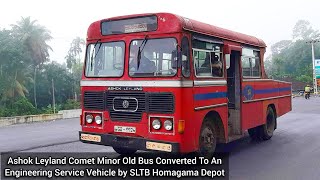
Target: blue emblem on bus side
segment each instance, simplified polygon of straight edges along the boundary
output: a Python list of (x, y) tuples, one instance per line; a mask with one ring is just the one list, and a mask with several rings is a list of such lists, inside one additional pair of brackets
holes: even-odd
[(254, 95), (254, 90), (252, 86), (250, 85), (246, 85), (244, 88), (243, 92), (244, 96), (246, 99), (247, 100), (252, 100)]

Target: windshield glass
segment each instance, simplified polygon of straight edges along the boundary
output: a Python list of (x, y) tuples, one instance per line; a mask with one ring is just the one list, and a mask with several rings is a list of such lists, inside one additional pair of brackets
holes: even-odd
[(85, 75), (88, 77), (119, 77), (123, 75), (125, 44), (124, 42), (114, 42), (102, 43), (98, 42), (96, 45), (92, 44), (88, 45), (87, 49), (86, 62), (86, 68)]
[[(135, 77), (144, 77), (167, 76), (174, 76), (177, 71), (176, 66), (177, 68), (177, 58), (176, 47), (177, 43), (174, 38), (166, 38), (162, 39), (148, 39), (145, 44), (141, 46), (142, 40), (133, 40), (130, 45), (129, 73), (130, 76)], [(137, 60), (139, 47), (140, 47), (141, 55), (140, 62)]]

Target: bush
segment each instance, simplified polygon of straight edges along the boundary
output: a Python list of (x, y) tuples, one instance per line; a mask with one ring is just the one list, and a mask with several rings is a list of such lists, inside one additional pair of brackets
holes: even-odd
[(5, 117), (18, 116), (27, 115), (31, 115), (36, 113), (37, 112), (36, 108), (25, 98), (23, 97), (9, 103), (6, 108), (1, 108), (0, 112), (0, 116)]
[(4, 108), (2, 107), (0, 107), (0, 117), (4, 117)]
[[(54, 112), (53, 107), (50, 103), (47, 107), (43, 108), (42, 108), (40, 112), (42, 112), (39, 114), (53, 114)], [(55, 107), (55, 113), (57, 113), (60, 109), (61, 111), (61, 105), (60, 104), (56, 104)]]
[(72, 99), (68, 99), (64, 105), (63, 106), (64, 111), (65, 110), (74, 109), (79, 109), (80, 107), (80, 102), (76, 101)]
[(20, 99), (12, 104), (12, 109), (14, 113), (14, 114), (19, 115), (31, 115), (35, 113), (36, 112), (36, 108), (25, 98), (20, 98)]

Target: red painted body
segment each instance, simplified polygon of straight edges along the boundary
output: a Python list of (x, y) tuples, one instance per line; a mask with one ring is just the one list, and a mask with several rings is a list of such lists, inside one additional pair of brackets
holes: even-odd
[[(278, 117), (291, 110), (291, 83), (283, 82), (268, 79), (264, 71), (263, 58), (266, 46), (263, 41), (255, 37), (246, 35), (189, 19), (177, 15), (166, 13), (156, 13), (154, 14), (144, 14), (116, 17), (97, 21), (91, 24), (87, 33), (87, 44), (94, 44), (97, 40), (101, 40), (101, 42), (124, 41), (126, 49), (125, 56), (124, 75), (119, 78), (89, 78), (82, 74), (82, 81), (93, 81), (95, 82), (116, 81), (187, 81), (191, 82), (198, 81), (211, 81), (213, 78), (199, 78), (195, 77), (192, 55), (190, 60), (191, 68), (191, 75), (188, 79), (181, 75), (181, 67), (178, 71), (175, 77), (139, 78), (133, 78), (128, 75), (128, 70), (129, 48), (131, 40), (136, 39), (142, 39), (147, 35), (151, 38), (173, 37), (177, 39), (178, 44), (181, 44), (181, 40), (183, 36), (188, 36), (190, 44), (190, 54), (192, 54), (191, 38), (193, 34), (202, 34), (223, 40), (223, 56), (230, 53), (235, 50), (241, 52), (242, 46), (249, 46), (260, 50), (261, 68), (261, 74), (259, 78), (240, 79), (240, 102), (241, 116), (239, 120), (241, 125), (241, 134), (249, 129), (266, 123), (266, 114), (268, 106), (273, 105)], [(126, 137), (137, 137), (146, 139), (151, 141), (155, 140), (165, 142), (170, 142), (179, 143), (179, 152), (190, 152), (198, 150), (199, 136), (202, 123), (205, 117), (211, 112), (216, 113), (222, 122), (223, 136), (220, 142), (225, 143), (229, 142), (228, 133), (228, 106), (219, 106), (197, 110), (196, 108), (229, 103), (226, 97), (201, 100), (196, 100), (194, 96), (201, 94), (224, 92), (228, 92), (228, 86), (226, 84), (218, 86), (197, 86), (193, 85), (189, 87), (143, 87), (143, 92), (171, 92), (174, 96), (174, 113), (168, 114), (151, 114), (143, 112), (141, 122), (133, 122), (113, 121), (108, 111), (100, 111), (103, 115), (103, 122), (101, 126), (96, 125), (86, 126), (84, 112), (91, 112), (82, 107), (83, 112), (81, 121), (82, 127), (82, 132), (101, 134), (111, 134)], [(132, 18), (149, 15), (156, 15), (158, 19), (158, 30), (150, 32), (140, 32), (127, 34), (111, 35), (105, 36), (101, 35), (101, 22), (111, 20)], [(158, 134), (150, 133), (149, 116), (169, 116), (174, 118), (174, 135)], [(82, 94), (87, 91), (108, 91), (108, 86), (91, 86), (81, 85), (81, 90)], [(136, 133), (120, 133), (114, 132), (114, 126), (125, 126), (136, 127)], [(244, 88), (248, 85), (252, 86), (256, 92), (249, 102), (243, 95)], [(178, 133), (178, 120), (185, 120), (185, 126), (184, 133)], [(224, 68), (224, 77), (214, 79), (214, 80), (227, 81), (227, 77), (226, 68)]]

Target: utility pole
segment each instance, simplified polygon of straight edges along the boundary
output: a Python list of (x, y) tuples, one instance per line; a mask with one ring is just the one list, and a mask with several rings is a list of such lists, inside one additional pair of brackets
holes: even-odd
[(315, 63), (314, 48), (314, 44), (318, 42), (320, 42), (320, 40), (309, 40), (311, 41), (307, 41), (306, 43), (310, 43), (312, 48), (312, 56), (313, 72), (313, 84), (314, 94), (318, 95), (316, 94), (318, 94), (317, 83), (316, 76), (315, 67)]
[(53, 95), (52, 99), (53, 98), (52, 102), (53, 106), (53, 111), (55, 115), (55, 95), (54, 82), (52, 78), (52, 97)]

